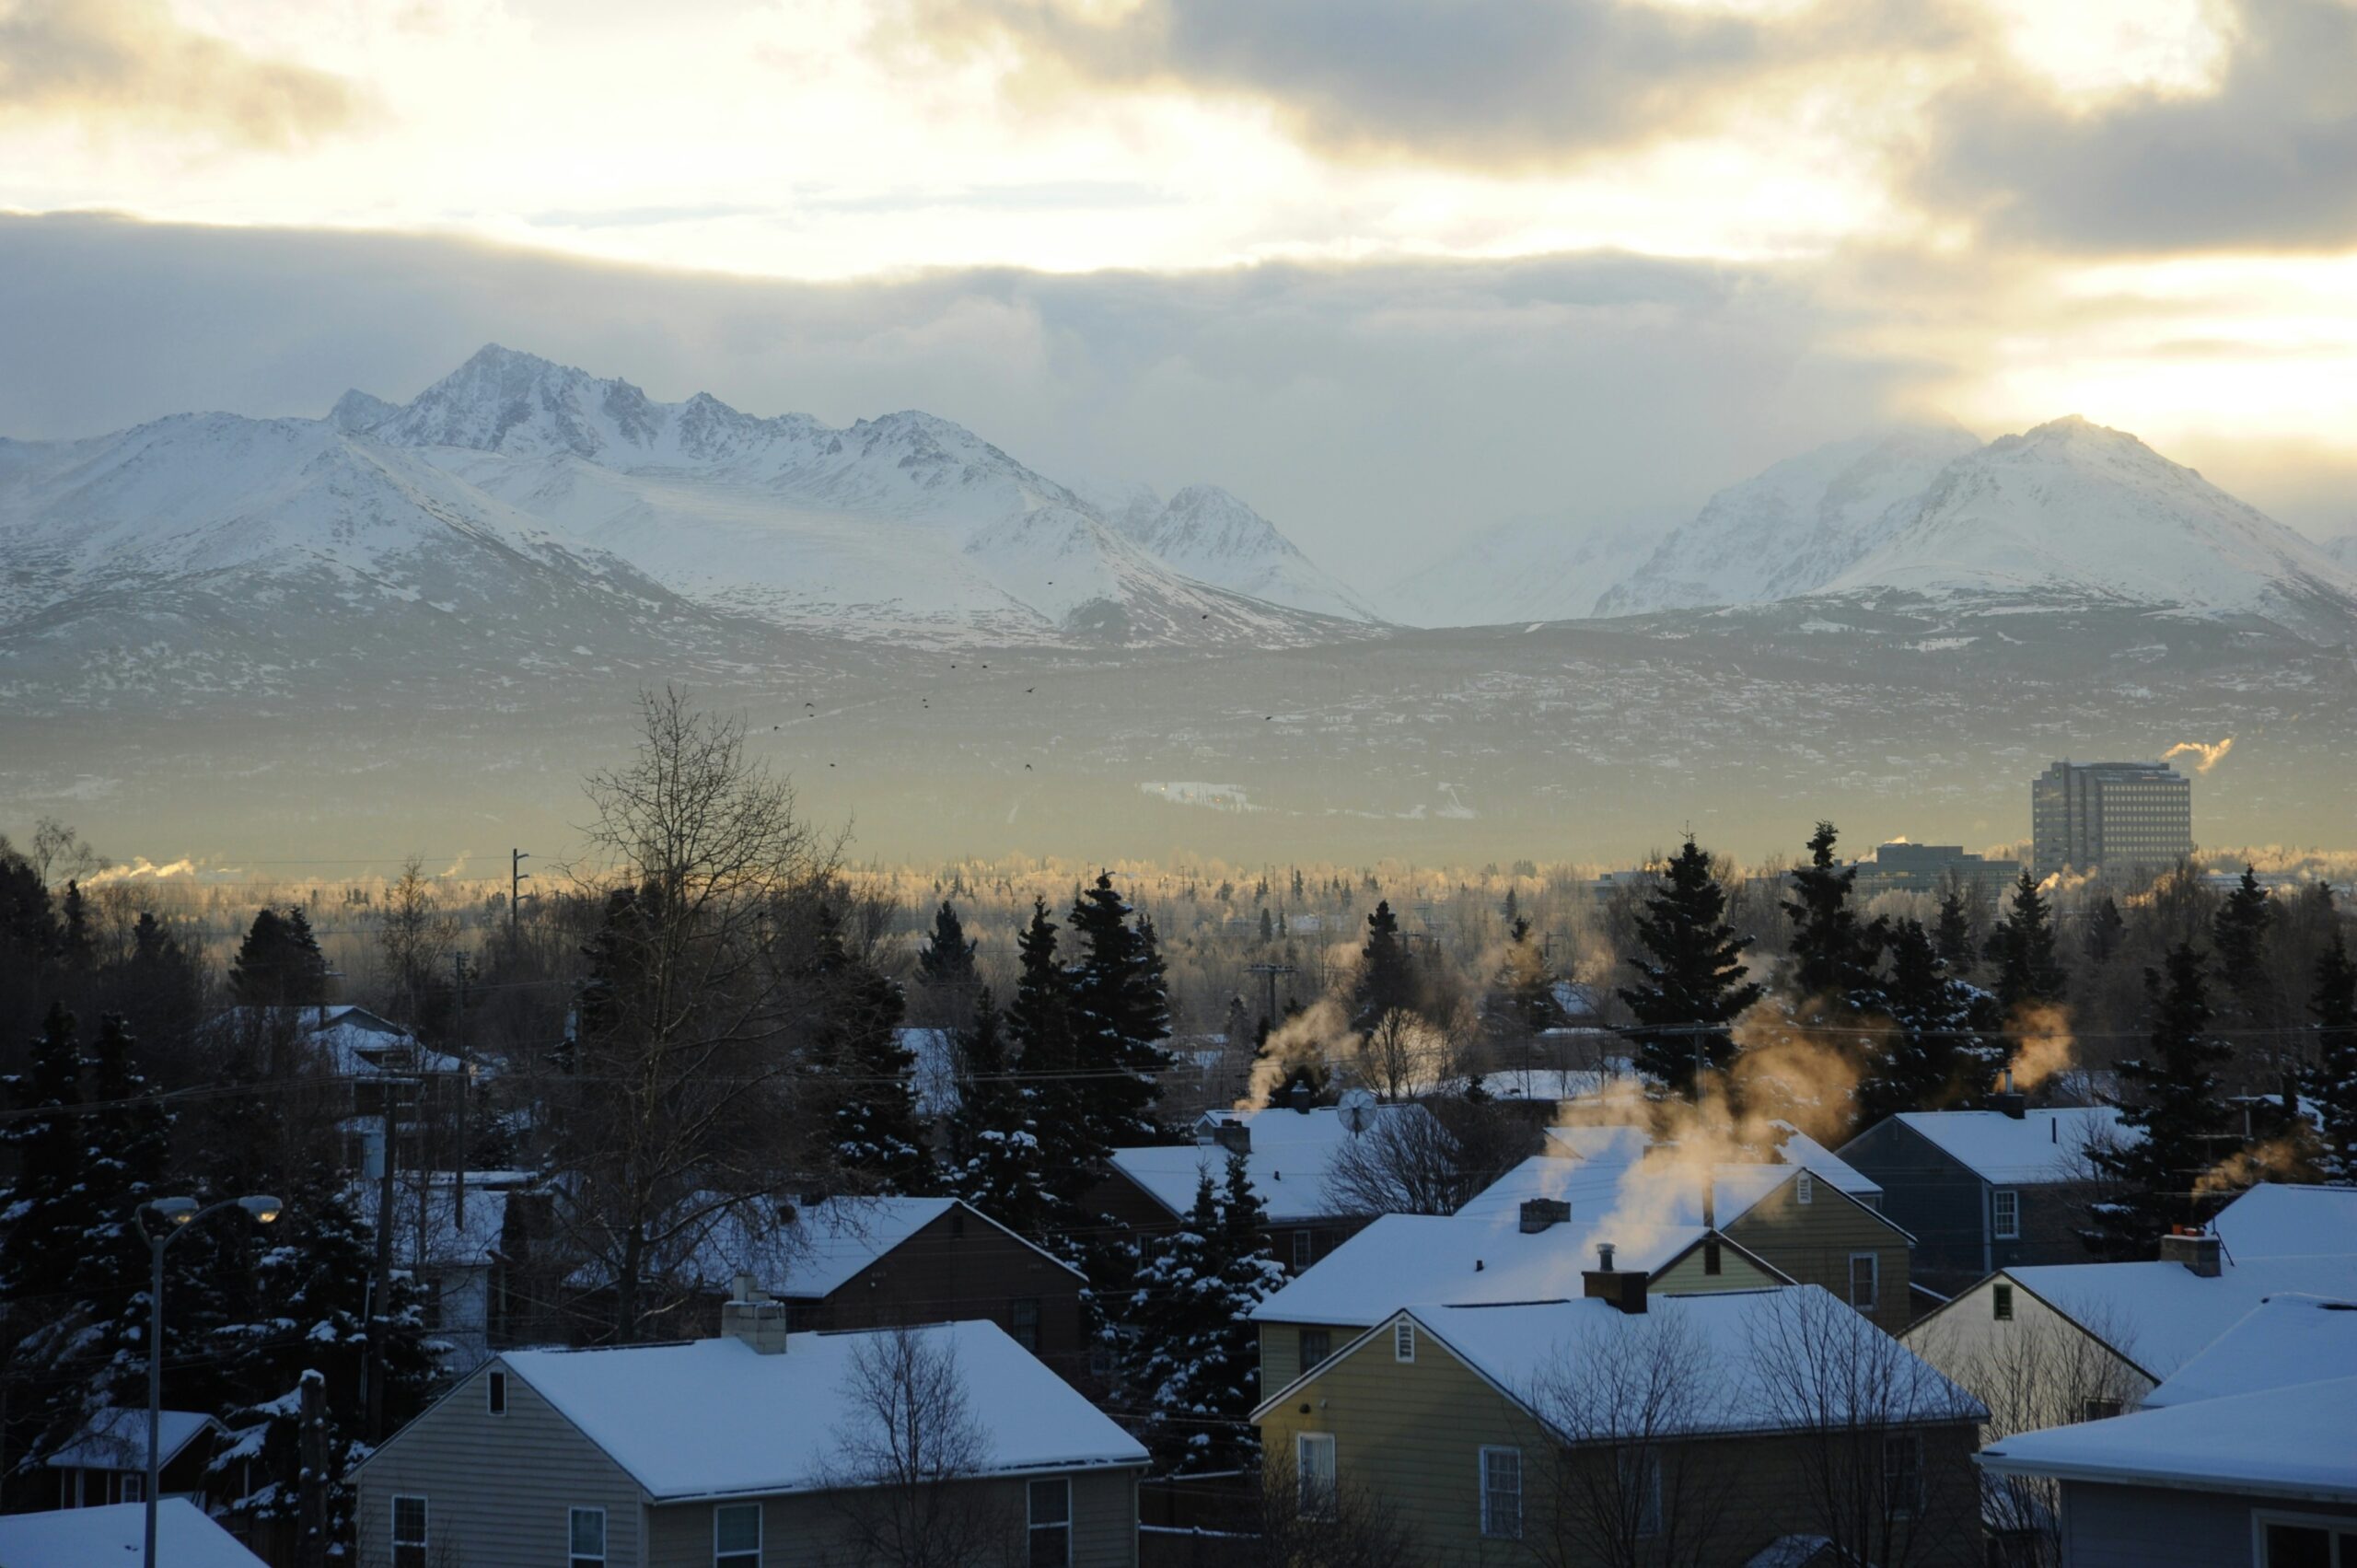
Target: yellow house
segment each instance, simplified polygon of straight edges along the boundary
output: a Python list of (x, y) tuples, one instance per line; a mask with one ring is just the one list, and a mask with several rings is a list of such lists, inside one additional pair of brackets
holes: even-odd
[(1773, 1550), (1786, 1562), (1896, 1562), (1964, 1568), (1980, 1562), (1980, 1497), (1970, 1462), (1980, 1405), (1837, 1298), (1812, 1285), (1662, 1298), (1648, 1292), (1643, 1272), (1585, 1270), (1580, 1297), (1547, 1302), (1399, 1308), (1274, 1391), (1255, 1412), (1271, 1475), (1312, 1530), (1404, 1530), (1420, 1560), (1445, 1568), (1485, 1564), (1669, 1562), (1740, 1566)]

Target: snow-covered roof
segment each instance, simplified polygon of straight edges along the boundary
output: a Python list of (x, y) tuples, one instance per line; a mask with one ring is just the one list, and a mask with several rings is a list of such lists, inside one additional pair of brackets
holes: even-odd
[[(782, 1272), (772, 1268), (761, 1282), (773, 1296), (789, 1299), (817, 1299), (828, 1295), (953, 1209), (963, 1209), (970, 1224), (1004, 1228), (980, 1212), (949, 1198), (894, 1197), (835, 1197), (801, 1207)], [(1041, 1250), (1040, 1256), (1071, 1272), (1070, 1266)]]
[[(1251, 1147), (1245, 1159), (1248, 1180), (1265, 1205), (1270, 1224), (1295, 1224), (1333, 1216), (1341, 1208), (1327, 1191), (1326, 1172), (1337, 1151), (1357, 1135), (1341, 1108), (1323, 1107), (1302, 1112), (1284, 1108), (1208, 1112), (1197, 1125), (1207, 1131), (1223, 1124), (1248, 1127)], [(1215, 1185), (1224, 1180), (1228, 1153), (1214, 1141), (1192, 1144), (1115, 1149), (1109, 1157), (1114, 1168), (1174, 1214), (1185, 1215), (1192, 1208), (1201, 1175), (1207, 1170)], [(1420, 1104), (1365, 1106), (1364, 1111), (1375, 1118), (1431, 1115)]]
[(2032, 1185), (2082, 1179), (2086, 1175), (2085, 1152), (2091, 1144), (2123, 1144), (2141, 1140), (2141, 1131), (2122, 1124), (2118, 1108), (2104, 1106), (2027, 1109), (2019, 1120), (1995, 1110), (1960, 1110), (1900, 1113), (1896, 1120), (1988, 1181), (2016, 1185)]
[(1832, 1561), (1846, 1562), (1846, 1555), (1838, 1552), (1830, 1538), (1819, 1535), (1794, 1534), (1777, 1538), (1746, 1562), (1744, 1568), (1814, 1568), (1831, 1554)]
[(287, 1028), (319, 1052), (324, 1064), (337, 1075), (357, 1077), (389, 1074), (467, 1073), (469, 1065), (459, 1058), (426, 1049), (410, 1029), (354, 1005), (275, 1007), (238, 1006), (226, 1009), (206, 1025), (209, 1031), (229, 1032), (244, 1028)]
[(1582, 1272), (1597, 1265), (1597, 1242), (1614, 1243), (1617, 1268), (1652, 1274), (1699, 1243), (1705, 1234), (1699, 1224), (1607, 1223), (1607, 1211), (1574, 1196), (1573, 1219), (1527, 1235), (1520, 1230), (1518, 1202), (1452, 1216), (1387, 1215), (1379, 1217), (1254, 1308), (1253, 1320), (1365, 1327), (1381, 1321), (1401, 1307), (1417, 1303), (1477, 1304), (1562, 1299), (1582, 1294)]
[[(1542, 1154), (1527, 1159), (1467, 1202), (1458, 1212), (1458, 1218), (1518, 1217), (1522, 1202), (1534, 1199), (1557, 1199), (1572, 1202), (1573, 1224), (1598, 1224), (1598, 1240), (1612, 1240), (1610, 1219), (1631, 1230), (1663, 1225), (1701, 1229), (1704, 1219), (1705, 1184), (1701, 1171), (1666, 1158), (1615, 1162), (1570, 1160)], [(1795, 1166), (1724, 1163), (1711, 1167), (1709, 1192), (1719, 1225), (1729, 1225), (1802, 1173)]]
[[(122, 1407), (99, 1411), (79, 1432), (48, 1458), (47, 1465), (59, 1468), (137, 1470), (145, 1468), (147, 1424), (145, 1409)], [(206, 1413), (167, 1410), (158, 1413), (159, 1461), (168, 1465), (196, 1437), (208, 1430), (218, 1430), (220, 1423)]]
[[(1660, 1347), (1694, 1369), (1697, 1388), (1708, 1390), (1681, 1418), (1655, 1409), (1647, 1417), (1654, 1435), (1770, 1431), (1794, 1426), (1795, 1379), (1808, 1380), (1811, 1367), (1826, 1368), (1828, 1380), (1796, 1402), (1840, 1419), (1845, 1388), (1875, 1388), (1887, 1401), (1879, 1412), (1900, 1423), (1979, 1420), (1987, 1412), (1969, 1394), (1815, 1284), (1654, 1299), (1643, 1315), (1625, 1313), (1605, 1300), (1579, 1297), (1481, 1306), (1411, 1306), (1401, 1309), (1491, 1384), (1547, 1420), (1546, 1400), (1532, 1396), (1558, 1375), (1573, 1379), (1566, 1392), (1579, 1398), (1578, 1368), (1589, 1363), (1626, 1365)], [(1564, 1436), (1582, 1442), (1638, 1434), (1640, 1429), (1610, 1430), (1611, 1411), (1596, 1403), (1583, 1403), (1585, 1426)], [(1891, 1357), (1891, 1376), (1834, 1383), (1834, 1371), (1877, 1353)], [(1287, 1392), (1278, 1389), (1266, 1403), (1278, 1404)], [(1789, 1354), (1792, 1346), (1805, 1344), (1806, 1355)]]
[(1608, 1065), (1601, 1069), (1524, 1068), (1501, 1070), (1480, 1075), (1480, 1087), (1494, 1099), (1560, 1101), (1595, 1098), (1618, 1086), (1636, 1085), (1639, 1081), (1632, 1074)]
[(1879, 1198), (1884, 1189), (1805, 1132), (1787, 1122), (1778, 1121), (1771, 1124), (1782, 1131), (1783, 1140), (1775, 1152), (1782, 1162), (1800, 1166), (1847, 1194), (1862, 1199)]
[(1977, 1461), (1994, 1473), (2357, 1504), (2357, 1377), (2341, 1377), (2207, 1400), (2008, 1437), (1977, 1456)]
[[(857, 1355), (887, 1331), (791, 1334), (784, 1353), (764, 1355), (729, 1336), (680, 1344), (597, 1350), (507, 1352), (497, 1357), (657, 1499), (824, 1489), (831, 1468), (842, 1463), (842, 1434), (858, 1428)], [(970, 1320), (910, 1330), (926, 1351), (945, 1353), (957, 1369), (970, 1412), (986, 1434), (981, 1469), (993, 1472), (1144, 1464), (1146, 1450), (993, 1323)]]
[[(140, 1503), (0, 1516), (0, 1568), (88, 1568), (92, 1565), (121, 1564), (127, 1568), (139, 1562), (144, 1544), (145, 1509)], [(161, 1498), (157, 1509), (157, 1561), (173, 1568), (266, 1568), (266, 1564), (184, 1497)]]
[(2142, 1402), (2143, 1409), (2160, 1408), (2335, 1377), (2357, 1377), (2357, 1301), (2336, 1301), (2311, 1295), (2289, 1294), (2269, 1297), (2149, 1392)]
[(2205, 1278), (2177, 1261), (2144, 1261), (2015, 1267), (2003, 1274), (2063, 1313), (2156, 1380), (2167, 1378), (2270, 1295), (2300, 1293), (2334, 1299), (2357, 1299), (2357, 1255), (2340, 1257), (2235, 1259), (2223, 1263), (2219, 1275)]
[(2248, 1190), (2221, 1210), (2211, 1225), (2229, 1254), (2236, 1259), (2357, 1253), (2357, 1188), (2263, 1184)]
[[(1884, 1190), (1875, 1182), (1788, 1122), (1771, 1122), (1783, 1141), (1753, 1168), (1795, 1167), (1808, 1170), (1819, 1179), (1861, 1201), (1878, 1199)], [(1595, 1165), (1627, 1165), (1643, 1159), (1656, 1147), (1648, 1129), (1626, 1124), (1550, 1127), (1545, 1134), (1550, 1147)], [(1674, 1155), (1676, 1144), (1660, 1145), (1665, 1156)]]

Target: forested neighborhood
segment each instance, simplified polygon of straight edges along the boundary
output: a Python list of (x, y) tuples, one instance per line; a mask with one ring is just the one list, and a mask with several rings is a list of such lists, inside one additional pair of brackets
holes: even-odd
[[(870, 867), (746, 749), (743, 724), (669, 691), (642, 700), (638, 747), (587, 780), (582, 844), (484, 884), (422, 862), (372, 881), (203, 888), (120, 871), (60, 820), (0, 847), (0, 1028), (6, 1028), (0, 1565), (56, 1561), (54, 1513), (129, 1517), (163, 1493), (168, 1564), (234, 1549), (277, 1567), (581, 1563), (2046, 1564), (2085, 1561), (2127, 1459), (2072, 1460), (2071, 1427), (2147, 1461), (2151, 1482), (2232, 1499), (2265, 1460), (2196, 1483), (2163, 1442), (2200, 1404), (2305, 1388), (2298, 1443), (2357, 1439), (2326, 1382), (2356, 1376), (2357, 968), (2333, 875), (2183, 861), (2142, 878), (2058, 877), (1864, 895), (1832, 822), (1815, 823), (1794, 864), (1738, 868), (1689, 835), (1643, 868), (1603, 877), (1527, 865), (1440, 878), (1403, 868)], [(2357, 1481), (2341, 1464), (2267, 1529), (2357, 1532)], [(2227, 1350), (2301, 1304), (2304, 1365), (2251, 1374)]]

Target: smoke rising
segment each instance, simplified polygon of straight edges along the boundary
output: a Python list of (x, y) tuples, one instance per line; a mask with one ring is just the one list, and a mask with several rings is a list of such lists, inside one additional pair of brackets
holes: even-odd
[(156, 881), (193, 876), (197, 868), (190, 859), (183, 858), (160, 865), (155, 865), (145, 857), (134, 857), (134, 864), (107, 867), (80, 879), (86, 889), (134, 881)]
[(2075, 1063), (2075, 1041), (2069, 1009), (2049, 1004), (2027, 1003), (2016, 1008), (2007, 1020), (2007, 1033), (2020, 1044), (2010, 1063), (2014, 1089), (2023, 1092), (2032, 1091), (2059, 1073), (2069, 1070)]
[(2235, 738), (2230, 736), (2214, 744), (2189, 741), (2175, 744), (2163, 752), (2161, 760), (2167, 761), (2183, 755), (2198, 758), (2194, 767), (2197, 773), (2206, 774), (2230, 753), (2235, 744)]
[(1242, 1112), (1266, 1105), (1271, 1093), (1299, 1066), (1313, 1066), (1330, 1075), (1348, 1064), (1360, 1041), (1341, 1006), (1331, 998), (1321, 998), (1305, 1011), (1283, 1021), (1271, 1033), (1260, 1056), (1253, 1062), (1245, 1094), (1237, 1100), (1233, 1109)]

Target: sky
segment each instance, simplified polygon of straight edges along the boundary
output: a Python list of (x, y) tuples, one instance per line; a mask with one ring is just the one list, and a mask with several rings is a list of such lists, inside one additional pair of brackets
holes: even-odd
[(1533, 515), (1580, 527), (1685, 516), (1710, 492), (1797, 449), (1892, 418), (1951, 417), (1989, 436), (2071, 412), (2129, 430), (2313, 534), (2357, 526), (2357, 0), (911, 0), (636, 4), (608, 0), (0, 0), (0, 433), (83, 435), (193, 407), (315, 415), (348, 385), (404, 399), (492, 339), (680, 398), (702, 389), (760, 414), (799, 409), (838, 421), (913, 405), (958, 420), (1057, 477), (1226, 484), (1353, 579), (1373, 585), (1464, 530)]

